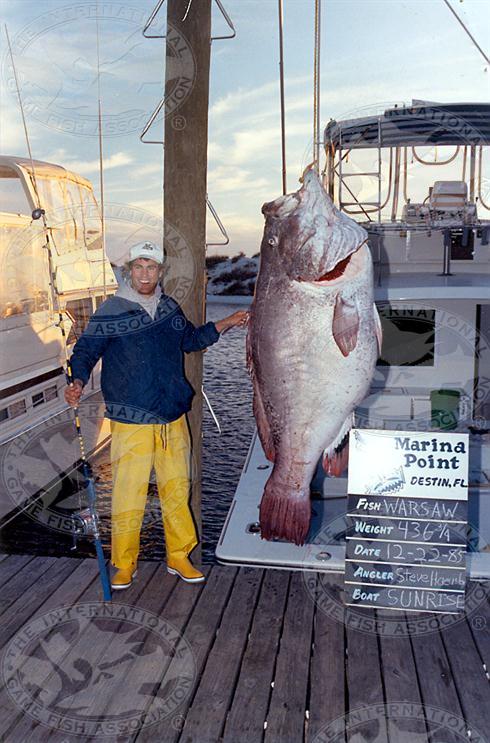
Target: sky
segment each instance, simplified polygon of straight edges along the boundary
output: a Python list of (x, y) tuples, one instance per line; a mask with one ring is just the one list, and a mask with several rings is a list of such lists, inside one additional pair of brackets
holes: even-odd
[[(321, 71), (321, 123), (380, 112), (390, 105), (420, 99), (444, 102), (489, 100), (490, 69), (442, 0), (322, 0)], [(208, 254), (258, 252), (263, 228), (262, 204), (281, 195), (281, 166), (278, 58), (278, 17), (276, 0), (222, 0), (236, 29), (236, 38), (213, 41), (210, 81), (208, 195), (231, 240), (227, 247), (208, 247)], [(90, 179), (99, 197), (99, 154), (97, 134), (97, 27), (94, 2), (54, 0), (1, 0), (0, 154), (28, 155), (8, 57), (4, 23), (8, 28), (27, 115), (28, 129), (34, 158), (60, 164)], [(105, 200), (108, 206), (108, 252), (117, 253), (117, 244), (128, 231), (154, 240), (162, 206), (162, 147), (140, 142), (139, 134), (161, 97), (164, 74), (164, 41), (144, 38), (141, 31), (154, 6), (154, 0), (99, 2), (100, 85), (104, 123), (104, 160)], [(284, 36), (288, 191), (296, 190), (303, 168), (312, 160), (314, 0), (284, 0)], [(449, 0), (488, 55), (490, 19), (488, 0)], [(229, 30), (213, 2), (213, 32), (220, 36)], [(222, 237), (210, 216), (207, 242), (219, 242)], [(183, 61), (174, 74), (192, 74), (192, 63)], [(159, 139), (158, 125), (149, 130), (148, 137)], [(165, 28), (165, 3), (157, 27)]]

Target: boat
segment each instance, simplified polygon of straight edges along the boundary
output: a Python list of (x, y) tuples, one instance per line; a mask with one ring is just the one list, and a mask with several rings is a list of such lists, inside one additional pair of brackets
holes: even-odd
[[(468, 516), (470, 526), (468, 563), (470, 577), (490, 577), (490, 200), (485, 190), (484, 168), (490, 142), (490, 104), (474, 103), (449, 104), (413, 101), (411, 105), (395, 106), (369, 116), (329, 122), (324, 131), (325, 167), (323, 171), (323, 185), (340, 210), (359, 221), (368, 232), (374, 267), (375, 299), (383, 327), (383, 343), (369, 394), (355, 412), (357, 428), (414, 431), (452, 430), (469, 433), (470, 457)], [(325, 476), (319, 467), (312, 483), (312, 522), (306, 544), (300, 547), (286, 542), (261, 540), (257, 509), (271, 468), (255, 433), (216, 551), (217, 560), (224, 564), (244, 564), (303, 570), (340, 571), (344, 570), (347, 499), (347, 477), (333, 478)]]
[[(53, 527), (68, 531), (72, 530), (72, 522), (49, 508), (62, 479), (76, 471), (80, 453), (72, 410), (64, 401), (66, 350), (70, 355), (74, 342), (85, 327), (90, 316), (108, 294), (115, 291), (117, 284), (112, 268), (103, 251), (101, 213), (90, 181), (56, 164), (10, 156), (0, 156), (0, 252), (2, 267), (0, 282), (0, 342), (2, 351), (0, 369), (0, 526), (5, 526), (22, 509), (35, 518), (48, 520)], [(100, 370), (97, 366), (86, 390), (80, 414), (87, 456), (106, 445), (110, 435), (108, 423), (104, 418), (100, 386)], [(66, 348), (60, 325), (60, 310), (66, 337)], [(47, 241), (51, 250), (51, 272), (48, 258)], [(46, 504), (47, 492), (51, 500)]]

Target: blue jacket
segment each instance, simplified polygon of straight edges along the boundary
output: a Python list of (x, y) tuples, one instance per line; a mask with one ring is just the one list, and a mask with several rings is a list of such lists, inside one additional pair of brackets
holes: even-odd
[(102, 358), (101, 386), (106, 406), (106, 416), (113, 420), (134, 424), (151, 423), (159, 424), (171, 422), (190, 410), (194, 391), (184, 375), (184, 353), (201, 350), (218, 341), (219, 334), (213, 321), (196, 328), (187, 318), (178, 304), (170, 297), (162, 293), (154, 319), (138, 304), (117, 296), (110, 296), (93, 314), (84, 332), (74, 346), (71, 362), (73, 377), (86, 384), (97, 361)]

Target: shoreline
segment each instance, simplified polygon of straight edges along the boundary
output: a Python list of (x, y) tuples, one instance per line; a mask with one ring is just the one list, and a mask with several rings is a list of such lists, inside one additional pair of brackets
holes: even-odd
[(253, 302), (253, 295), (222, 295), (206, 294), (206, 302), (210, 304), (226, 304), (249, 305)]

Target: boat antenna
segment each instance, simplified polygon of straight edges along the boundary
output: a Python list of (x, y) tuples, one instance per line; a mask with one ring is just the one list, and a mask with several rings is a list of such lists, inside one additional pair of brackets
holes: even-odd
[(105, 216), (104, 197), (103, 151), (102, 113), (100, 77), (100, 51), (99, 28), (99, 5), (98, 0), (96, 0), (96, 45), (97, 67), (97, 82), (98, 104), (98, 130), (99, 152), (100, 200), (101, 224), (102, 256), (102, 270), (103, 292), (104, 301), (107, 297), (106, 264)]
[[(5, 29), (16, 88), (32, 170), (31, 179), (36, 196), (37, 208), (32, 213), (33, 220), (42, 219), (48, 263), (49, 278), (53, 309), (59, 315), (57, 324), (60, 329), (65, 356), (67, 380), (71, 386), (74, 382), (72, 369), (68, 353), (68, 347), (63, 315), (57, 285), (51, 246), (50, 231), (47, 224), (45, 211), (41, 206), (39, 192), (23, 105), (13, 54), (7, 27), (5, 23)], [(85, 481), (89, 505), (87, 514), (79, 515), (79, 521), (82, 522), (86, 533), (92, 533), (94, 539), (104, 600), (111, 601), (111, 592), (98, 524), (98, 516), (96, 510), (96, 494), (94, 480), (90, 465), (86, 457), (84, 441), (81, 428), (78, 405), (74, 409), (74, 419), (80, 451), (80, 462)]]
[[(13, 72), (19, 106), (21, 114), (27, 147), (31, 165), (32, 175), (31, 179), (35, 194), (38, 209), (41, 209), (39, 193), (38, 191), (33, 158), (32, 153), (23, 104), (22, 98), (20, 92), (20, 88), (10, 40), (7, 26), (5, 23), (4, 25), (7, 41)], [(36, 217), (43, 216), (44, 219), (44, 211), (43, 214)]]
[(315, 0), (314, 31), (314, 89), (313, 96), (314, 100), (313, 113), (313, 158), (316, 170), (319, 172), (320, 168), (320, 61), (321, 39), (321, 0)]
[(284, 60), (283, 37), (283, 0), (278, 0), (279, 39), (279, 50), (280, 94), (281, 122), (281, 141), (282, 163), (282, 183), (283, 195), (286, 195), (287, 191), (286, 155), (285, 120), (285, 106), (284, 83)]
[(478, 43), (462, 20), (458, 15), (448, 0), (444, 0), (446, 5), (462, 27), (473, 43), (485, 60), (487, 64), (490, 64), (490, 59), (483, 50)]

